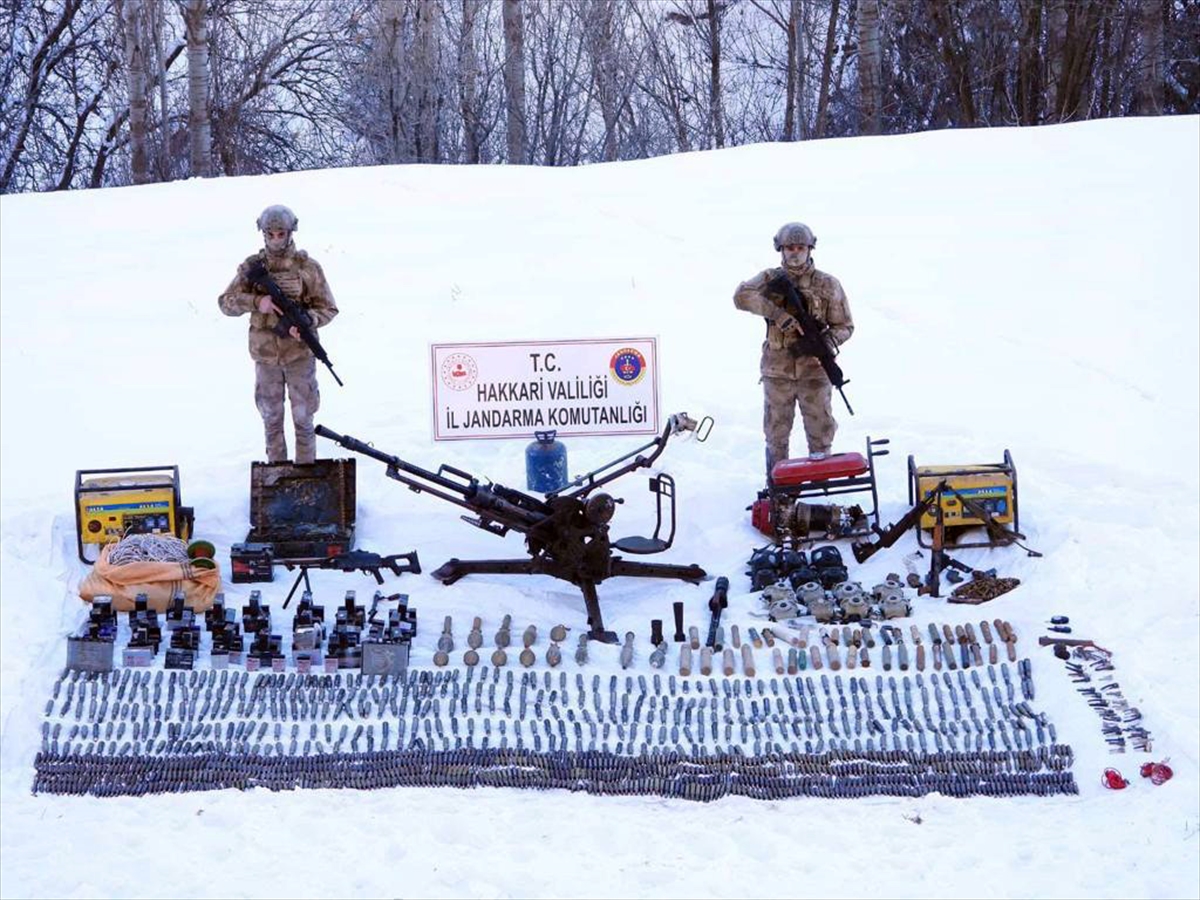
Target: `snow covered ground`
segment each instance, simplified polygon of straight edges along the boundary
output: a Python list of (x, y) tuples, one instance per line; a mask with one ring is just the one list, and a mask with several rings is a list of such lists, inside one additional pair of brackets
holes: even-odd
[[(1200, 119), (1177, 117), (756, 146), (578, 169), (383, 167), (0, 198), (0, 497), (0, 815), (0, 891), (5, 897), (178, 896), (986, 896), (1196, 897), (1200, 892), (1200, 739), (1198, 539), (1200, 535)], [(715, 417), (709, 441), (671, 443), (660, 464), (676, 477), (682, 518), (675, 546), (659, 561), (695, 562), (732, 580), (729, 620), (756, 625), (744, 560), (760, 540), (744, 511), (761, 482), (760, 321), (732, 307), (735, 284), (775, 262), (770, 237), (783, 221), (803, 219), (818, 233), (817, 265), (843, 280), (858, 328), (841, 356), (856, 417), (839, 410), (838, 450), (862, 450), (866, 436), (891, 438), (892, 454), (877, 465), (883, 520), (894, 521), (907, 509), (906, 463), (996, 462), (1008, 447), (1020, 474), (1021, 526), (1041, 560), (1015, 549), (958, 551), (963, 561), (1022, 579), (1019, 589), (978, 608), (917, 599), (914, 623), (1010, 619), (1033, 666), (1038, 702), (1076, 753), (1077, 797), (692, 802), (519, 790), (231, 791), (109, 800), (30, 794), (45, 699), (65, 657), (65, 636), (82, 622), (71, 493), (75, 469), (178, 463), (199, 536), (215, 541), (222, 564), (248, 527), (248, 463), (263, 453), (242, 320), (221, 316), (215, 297), (259, 239), (252, 223), (266, 204), (288, 203), (301, 217), (297, 243), (322, 262), (342, 312), (322, 336), (346, 388), (322, 373), (321, 423), (430, 468), (442, 461), (523, 488), (523, 441), (432, 443), (427, 348), (432, 342), (658, 336), (664, 409)], [(443, 614), (454, 614), (460, 650), (470, 616), (483, 615), (485, 636), (510, 612), (515, 626), (583, 625), (582, 604), (571, 585), (536, 576), (473, 576), (447, 588), (425, 574), (388, 582), (408, 594), (422, 617), (413, 665), (428, 667)], [(388, 482), (379, 464), (359, 459), (359, 546), (386, 553), (417, 549), (428, 572), (446, 558), (521, 556), (521, 542), (468, 528), (448, 505)], [(1098, 720), (1039, 637), (1052, 614), (1070, 615), (1075, 634), (1114, 650), (1115, 677), (1155, 738), (1152, 754), (1109, 755)], [(638, 672), (646, 673), (647, 624), (684, 599), (690, 623), (703, 624), (711, 586), (617, 578), (599, 589), (609, 627), (638, 632)], [(622, 481), (614, 535), (643, 531), (652, 508), (641, 474)], [(571, 472), (590, 470), (640, 442), (616, 438), (569, 441)], [(911, 534), (851, 573), (871, 586), (916, 546)], [(349, 586), (370, 597), (371, 580), (324, 572), (313, 575), (318, 598), (333, 606)], [(1175, 777), (1159, 787), (1137, 776), (1141, 762), (1169, 757)], [(595, 646), (587, 674), (620, 672), (616, 648)], [(1101, 772), (1111, 764), (1132, 781), (1124, 792), (1101, 788)], [(227, 598), (241, 604), (250, 586), (228, 584)], [(288, 581), (263, 586), (278, 605)]]

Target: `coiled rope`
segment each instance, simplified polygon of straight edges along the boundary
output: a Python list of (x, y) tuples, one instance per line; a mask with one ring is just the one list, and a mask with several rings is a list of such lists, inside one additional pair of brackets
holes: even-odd
[(184, 541), (174, 536), (153, 534), (135, 534), (123, 538), (112, 547), (109, 556), (109, 563), (116, 566), (137, 562), (188, 562), (187, 546)]

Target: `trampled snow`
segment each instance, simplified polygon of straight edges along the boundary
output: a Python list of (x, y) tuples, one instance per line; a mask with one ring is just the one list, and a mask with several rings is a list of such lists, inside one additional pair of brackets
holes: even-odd
[[(2, 402), (0, 891), (5, 897), (168, 896), (1019, 896), (1194, 897), (1200, 894), (1200, 627), (1200, 387), (1200, 119), (1179, 117), (765, 145), (576, 169), (411, 166), (326, 171), (0, 198), (0, 398)], [(431, 469), (442, 461), (521, 489), (524, 441), (433, 443), (430, 428), (430, 343), (657, 336), (664, 409), (715, 418), (709, 441), (673, 441), (659, 463), (677, 479), (681, 520), (675, 546), (657, 561), (695, 563), (732, 581), (729, 620), (758, 625), (744, 561), (761, 540), (745, 510), (762, 482), (761, 392), (757, 370), (762, 323), (731, 304), (735, 285), (776, 261), (770, 237), (781, 223), (800, 218), (817, 232), (816, 265), (842, 279), (858, 328), (840, 357), (856, 416), (834, 404), (841, 426), (834, 449), (861, 451), (868, 436), (892, 440), (877, 470), (884, 523), (907, 511), (907, 455), (924, 464), (996, 462), (1010, 449), (1019, 474), (1022, 530), (1043, 559), (1014, 548), (955, 552), (964, 562), (1022, 579), (1019, 589), (976, 608), (917, 598), (913, 623), (1010, 619), (1033, 666), (1038, 703), (1074, 750), (1078, 797), (754, 801), (734, 796), (712, 803), (520, 790), (232, 791), (108, 799), (30, 794), (44, 705), (86, 608), (79, 600), (71, 489), (76, 469), (178, 463), (184, 498), (223, 564), (248, 527), (249, 462), (263, 455), (243, 320), (222, 316), (215, 299), (258, 242), (254, 218), (269, 203), (287, 203), (301, 218), (296, 240), (322, 263), (342, 313), (321, 335), (345, 387), (321, 371), (320, 423)], [(471, 576), (448, 588), (426, 575), (405, 575), (388, 586), (408, 593), (422, 620), (412, 664), (428, 667), (442, 616), (453, 613), (460, 645), (471, 615), (483, 616), (485, 635), (509, 612), (515, 626), (584, 625), (582, 601), (573, 586), (541, 576)], [(463, 524), (453, 507), (387, 480), (381, 464), (359, 459), (358, 545), (384, 554), (417, 549), (427, 572), (447, 558), (522, 556), (520, 537), (497, 538)], [(1098, 719), (1039, 637), (1052, 614), (1070, 615), (1074, 634), (1114, 650), (1115, 678), (1154, 736), (1152, 753), (1109, 754)], [(616, 578), (599, 586), (608, 627), (638, 633), (638, 672), (647, 673), (648, 624), (683, 599), (690, 623), (703, 625), (712, 585)], [(653, 512), (641, 473), (622, 480), (614, 535), (643, 532)], [(572, 474), (594, 468), (641, 441), (611, 438), (568, 440)], [(917, 539), (911, 534), (851, 572), (867, 586), (898, 570)], [(335, 605), (348, 587), (370, 597), (370, 578), (315, 572), (317, 599)], [(1175, 778), (1158, 787), (1137, 775), (1141, 762), (1169, 757)], [(616, 648), (593, 645), (589, 675), (621, 673)], [(1117, 766), (1132, 784), (1118, 793), (1099, 784), (1104, 768)], [(226, 584), (227, 598), (241, 604), (252, 586)], [(263, 588), (279, 604), (287, 576)], [(347, 455), (321, 440), (322, 456)]]

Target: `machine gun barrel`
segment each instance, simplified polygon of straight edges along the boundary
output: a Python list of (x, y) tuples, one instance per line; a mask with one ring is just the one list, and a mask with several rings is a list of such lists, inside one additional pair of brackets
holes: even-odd
[(502, 485), (483, 484), (470, 474), (444, 464), (434, 473), (378, 449), (349, 435), (342, 435), (318, 424), (315, 429), (316, 434), (331, 440), (347, 449), (383, 462), (388, 468), (388, 476), (406, 485), (418, 493), (425, 492), (500, 523), (503, 528), (526, 532), (544, 521), (551, 513), (550, 507), (543, 501)]
[(346, 449), (372, 458), (384, 463), (390, 467), (405, 471), (436, 484), (455, 490), (466, 495), (469, 491), (469, 485), (462, 485), (440, 477), (436, 474), (411, 464), (396, 456), (382, 452), (373, 446), (348, 435), (342, 435), (318, 424), (315, 429), (315, 434), (334, 441)]

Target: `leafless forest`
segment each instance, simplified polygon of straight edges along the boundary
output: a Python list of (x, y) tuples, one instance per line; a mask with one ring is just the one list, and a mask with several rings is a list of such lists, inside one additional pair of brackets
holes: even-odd
[(196, 176), (242, 175), (326, 167), (396, 163), (575, 165), (761, 142), (983, 126), (1034, 125), (1103, 117), (1200, 113), (1200, 0), (0, 0), (0, 147), (0, 193), (160, 182)]

